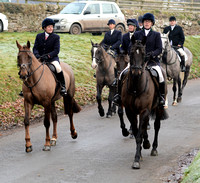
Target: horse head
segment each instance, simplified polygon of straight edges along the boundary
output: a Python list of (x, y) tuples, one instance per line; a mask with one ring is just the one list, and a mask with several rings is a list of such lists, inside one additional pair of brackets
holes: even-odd
[(98, 43), (94, 43), (91, 41), (92, 46), (91, 50), (92, 64), (93, 65), (91, 65), (94, 70), (98, 65), (100, 63), (103, 61), (103, 55), (105, 51), (100, 42), (100, 44)]
[(135, 38), (136, 37), (132, 36), (131, 41), (132, 45), (130, 51), (130, 70), (133, 75), (142, 75), (143, 72), (146, 66), (145, 59), (145, 48), (146, 40), (146, 36), (143, 37), (143, 40), (135, 40)]
[(168, 37), (169, 33), (169, 31), (167, 34), (163, 33), (161, 33), (162, 47), (162, 55), (164, 51), (165, 52), (166, 52), (168, 47), (170, 46), (170, 42)]
[(19, 50), (17, 58), (17, 64), (19, 68), (19, 73), (17, 74), (19, 74), (21, 79), (26, 80), (29, 76), (30, 72), (30, 68), (32, 64), (32, 59), (30, 47), (30, 43), (31, 42), (27, 41), (27, 45), (21, 46), (18, 42), (17, 40), (16, 42), (17, 46)]

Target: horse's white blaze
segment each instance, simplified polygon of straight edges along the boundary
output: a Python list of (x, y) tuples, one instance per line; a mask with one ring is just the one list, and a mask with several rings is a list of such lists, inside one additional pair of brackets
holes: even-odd
[(92, 67), (94, 70), (97, 66), (95, 55), (97, 49), (98, 48), (94, 47), (93, 57), (92, 62)]
[(139, 54), (139, 49), (138, 50), (137, 48), (136, 53)]

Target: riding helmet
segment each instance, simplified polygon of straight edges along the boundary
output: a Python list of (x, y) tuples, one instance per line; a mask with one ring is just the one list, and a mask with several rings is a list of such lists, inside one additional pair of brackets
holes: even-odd
[(175, 16), (171, 16), (169, 19), (169, 21), (176, 21), (176, 20)]
[(134, 25), (132, 26), (138, 27), (138, 23), (136, 19), (128, 19), (127, 22), (128, 27), (130, 25)]
[(110, 19), (107, 24), (107, 25), (112, 24), (116, 24), (115, 21), (116, 20)]
[(45, 18), (42, 23), (42, 27), (43, 29), (49, 25), (53, 25), (54, 27), (55, 23), (54, 20), (49, 18)]
[(143, 16), (139, 16), (138, 19), (138, 23), (142, 23), (142, 20)]
[(154, 15), (150, 13), (146, 13), (145, 15), (144, 13), (142, 20), (142, 24), (144, 21), (145, 20), (151, 20), (154, 26), (155, 22), (155, 20)]

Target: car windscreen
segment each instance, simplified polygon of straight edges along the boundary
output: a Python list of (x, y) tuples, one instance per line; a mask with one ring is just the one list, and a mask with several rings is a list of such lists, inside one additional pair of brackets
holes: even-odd
[(71, 3), (67, 5), (60, 13), (61, 14), (81, 14), (82, 11), (86, 4), (87, 3)]

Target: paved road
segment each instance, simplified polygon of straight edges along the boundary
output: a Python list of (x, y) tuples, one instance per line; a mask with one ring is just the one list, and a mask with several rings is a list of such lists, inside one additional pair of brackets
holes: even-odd
[[(122, 137), (119, 125), (119, 121), (116, 115), (110, 119), (104, 118), (100, 118), (97, 114), (97, 110), (96, 105), (83, 109), (81, 113), (75, 115), (75, 125), (79, 135), (77, 140), (71, 139), (69, 132), (69, 122), (67, 117), (60, 116), (59, 122), (57, 147), (52, 147), (50, 152), (42, 152), (45, 134), (45, 130), (42, 123), (32, 125), (30, 130), (33, 147), (33, 152), (29, 154), (25, 154), (24, 129), (20, 129), (12, 131), (12, 135), (5, 135), (0, 138), (0, 183), (21, 183), (25, 182), (30, 183), (42, 182), (47, 183), (158, 183), (163, 182), (163, 177), (169, 176), (169, 171), (176, 163), (178, 157), (193, 148), (199, 146), (200, 140), (200, 79), (190, 81), (185, 89), (182, 103), (176, 107), (169, 106), (168, 110), (170, 117), (168, 120), (162, 122), (159, 138), (159, 145), (158, 150), (159, 156), (155, 157), (150, 157), (150, 150), (143, 150), (143, 159), (140, 170), (133, 170), (131, 167), (134, 157), (135, 151), (135, 140)], [(171, 94), (171, 86), (169, 86), (169, 103), (172, 103)], [(153, 139), (153, 128), (149, 131), (151, 143)], [(105, 102), (105, 107), (108, 108)], [(130, 124), (126, 121), (128, 126)]]

